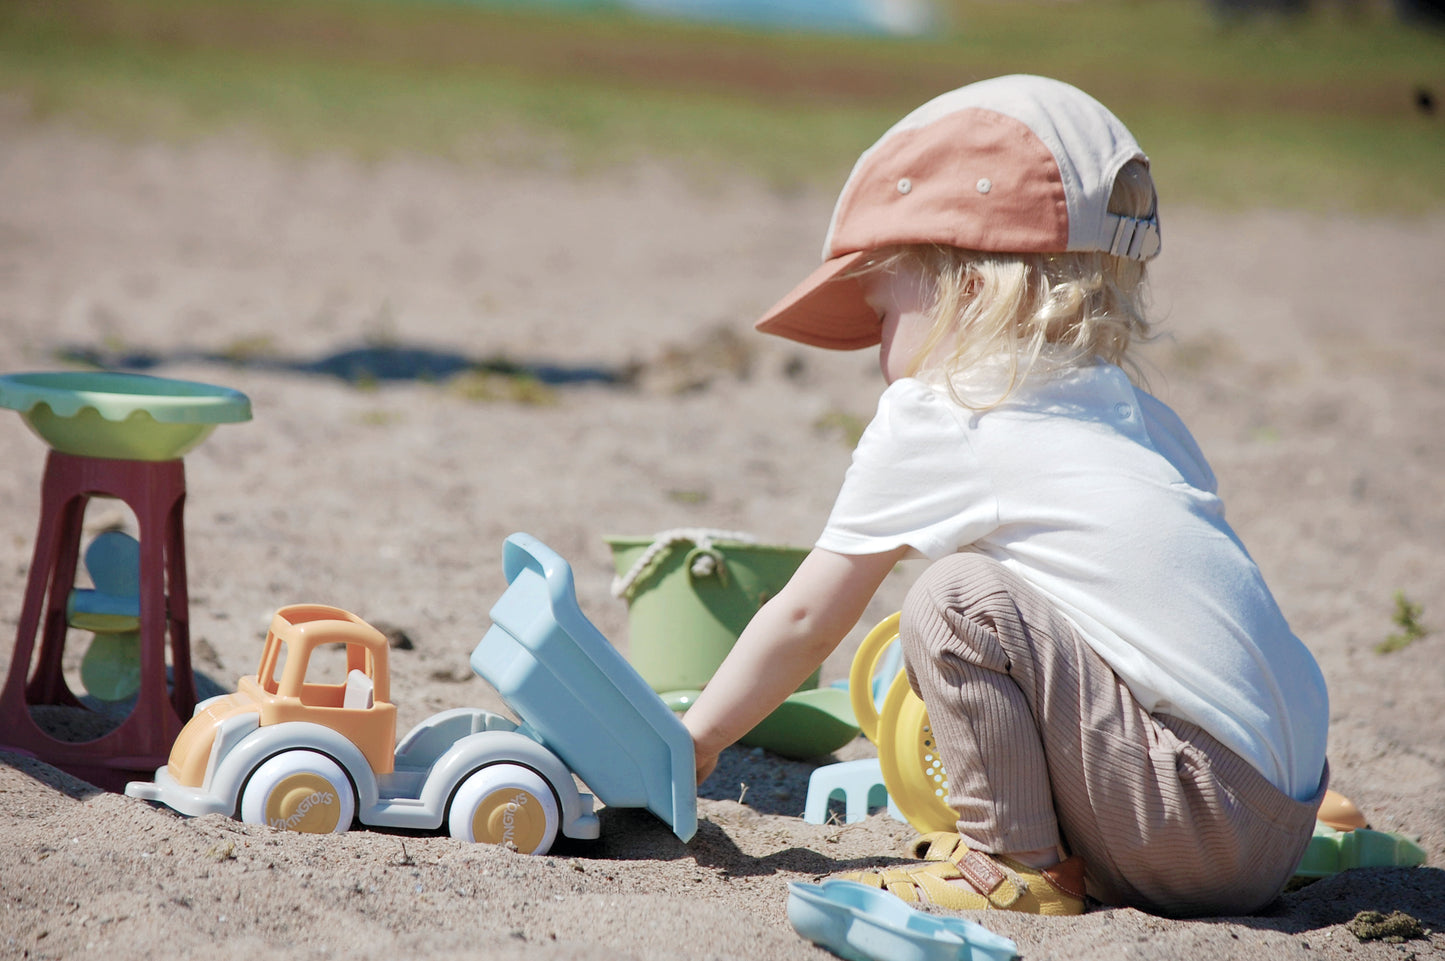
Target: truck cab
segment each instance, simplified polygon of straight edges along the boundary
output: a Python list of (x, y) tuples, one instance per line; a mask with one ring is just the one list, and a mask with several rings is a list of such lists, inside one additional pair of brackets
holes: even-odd
[[(377, 776), (393, 771), (396, 734), (396, 708), (389, 698), (388, 643), (384, 635), (350, 612), (324, 605), (302, 604), (280, 608), (272, 618), (256, 674), (238, 678), (236, 693), (204, 701), (173, 744), (167, 768), (178, 784), (198, 788), (204, 779), (215, 738), (223, 723), (244, 714), (255, 714), (259, 727), (295, 721), (309, 722), (334, 730), (356, 745)], [(345, 670), (340, 677), (318, 680), (311, 668), (318, 651), (337, 662), (336, 652), (322, 649), (334, 645), (343, 646)]]

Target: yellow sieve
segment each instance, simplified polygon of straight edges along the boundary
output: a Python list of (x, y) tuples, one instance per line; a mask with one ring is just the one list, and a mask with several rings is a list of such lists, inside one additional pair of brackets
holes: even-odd
[(894, 805), (914, 829), (922, 833), (956, 830), (957, 813), (947, 804), (947, 776), (930, 727), (926, 707), (910, 687), (906, 673), (900, 670), (893, 678), (880, 708), (873, 698), (873, 678), (888, 647), (898, 641), (900, 614), (893, 614), (874, 627), (861, 644), (850, 669), (849, 688), (854, 714), (863, 732), (877, 747), (884, 784)]

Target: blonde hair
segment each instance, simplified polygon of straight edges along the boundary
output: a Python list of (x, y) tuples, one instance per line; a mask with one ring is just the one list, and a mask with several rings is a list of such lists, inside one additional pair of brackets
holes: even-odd
[[(883, 248), (861, 265), (858, 274), (915, 266), (933, 279), (930, 333), (909, 366), (908, 375), (920, 375), (925, 360), (944, 350), (942, 362), (928, 368), (943, 374), (957, 403), (975, 409), (986, 409), (1004, 402), (1036, 368), (1056, 369), (1088, 365), (1095, 357), (1123, 366), (1137, 382), (1143, 376), (1128, 354), (1131, 344), (1149, 338), (1150, 325), (1146, 315), (1146, 273), (1144, 263), (1102, 252), (1042, 253), (998, 253), (924, 244)], [(1131, 160), (1116, 177), (1108, 208), (1111, 213), (1144, 218), (1154, 214), (1157, 195), (1146, 164)], [(960, 396), (954, 382), (959, 375), (997, 357), (1006, 363), (1007, 380), (1001, 394), (987, 403)]]

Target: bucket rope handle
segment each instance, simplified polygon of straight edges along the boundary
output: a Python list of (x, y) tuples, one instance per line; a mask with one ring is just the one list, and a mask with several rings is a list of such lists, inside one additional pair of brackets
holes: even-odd
[(759, 542), (756, 536), (741, 532), (701, 528), (678, 528), (656, 534), (651, 544), (625, 574), (614, 577), (610, 588), (614, 597), (630, 600), (638, 581), (656, 558), (674, 544), (685, 542), (694, 544), (697, 548), (689, 570), (693, 577), (709, 576), (718, 571), (721, 559), (714, 547), (714, 540), (728, 540), (751, 544)]

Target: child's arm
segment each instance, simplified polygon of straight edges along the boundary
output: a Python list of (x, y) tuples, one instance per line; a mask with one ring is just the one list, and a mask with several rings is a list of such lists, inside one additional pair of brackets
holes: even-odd
[(785, 587), (755, 614), (732, 650), (683, 719), (694, 740), (698, 784), (712, 772), (721, 751), (739, 739), (776, 708), (824, 661), (861, 617), (869, 600), (894, 565), (906, 555), (908, 548), (904, 546), (888, 552), (868, 555), (843, 555), (816, 548), (806, 558)]

